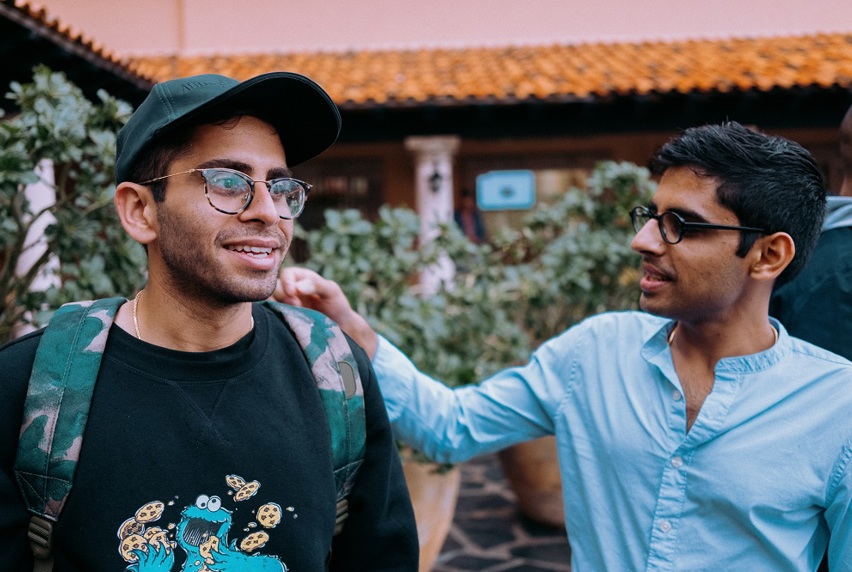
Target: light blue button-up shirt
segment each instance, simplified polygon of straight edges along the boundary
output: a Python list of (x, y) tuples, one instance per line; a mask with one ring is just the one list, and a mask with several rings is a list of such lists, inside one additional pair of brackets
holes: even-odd
[(715, 384), (688, 433), (685, 400), (666, 339), (673, 322), (636, 311), (594, 316), (543, 345), (525, 366), (505, 370), (480, 384), (451, 390), (418, 371), (408, 359), (382, 337), (373, 363), (396, 435), (437, 460), (455, 462), (545, 435), (556, 435), (564, 492), (566, 526), (572, 549), (573, 572), (691, 570), (814, 571), (828, 545), (831, 570), (852, 571), (852, 363), (791, 336), (774, 320), (780, 336), (772, 348), (757, 354), (720, 360), (715, 369)]

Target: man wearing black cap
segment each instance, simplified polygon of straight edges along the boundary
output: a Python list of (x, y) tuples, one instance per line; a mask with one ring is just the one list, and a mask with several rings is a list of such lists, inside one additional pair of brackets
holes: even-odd
[[(348, 497), (348, 516), (339, 535), (333, 536), (337, 520), (334, 464), (339, 454), (332, 444), (336, 411), (325, 406), (324, 378), (312, 368), (323, 359), (313, 357), (298, 328), (261, 302), (271, 296), (293, 233), (293, 220), (303, 209), (310, 185), (293, 177), (290, 168), (321, 153), (335, 142), (341, 125), (338, 110), (326, 93), (308, 78), (288, 73), (270, 73), (242, 82), (213, 74), (158, 83), (118, 136), (115, 205), (125, 230), (146, 248), (149, 266), (147, 286), (114, 313), (114, 325), (90, 342), (103, 350), (81, 448), (72, 488), (52, 533), (54, 570), (219, 571), (417, 570), (418, 549), (413, 514), (382, 399), (368, 358), (357, 345), (343, 342), (343, 358), (353, 358), (362, 389), (352, 390), (365, 412), (366, 449)], [(0, 451), (0, 571), (32, 571), (34, 561), (27, 542), (28, 512), (16, 485), (28, 481), (15, 462), (18, 429), (29, 430), (24, 401), (42, 331), (15, 340), (0, 350), (3, 381)]]

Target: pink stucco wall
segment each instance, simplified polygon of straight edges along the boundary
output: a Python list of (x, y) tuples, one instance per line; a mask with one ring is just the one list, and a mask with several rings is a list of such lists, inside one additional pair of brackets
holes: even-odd
[(48, 12), (101, 42), (119, 55), (185, 54), (286, 51), (338, 51), (350, 49), (412, 48), (418, 47), (561, 43), (698, 38), (852, 31), (852, 0), (395, 0), (41, 0)]

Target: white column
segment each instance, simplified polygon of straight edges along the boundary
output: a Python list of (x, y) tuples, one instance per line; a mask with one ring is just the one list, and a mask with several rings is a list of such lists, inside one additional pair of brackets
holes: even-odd
[[(453, 136), (435, 136), (431, 137), (408, 137), (404, 142), (406, 148), (415, 155), (416, 210), (421, 219), (420, 241), (424, 244), (436, 236), (438, 223), (447, 222), (453, 220), (453, 164), (454, 156), (460, 144), (460, 138)], [(449, 258), (443, 257), (437, 265), (424, 271), (420, 278), (421, 291), (425, 295), (436, 292), (442, 282), (452, 280), (454, 268)]]
[[(50, 212), (43, 213), (38, 219), (32, 220), (32, 215), (54, 204), (56, 199), (53, 164), (51, 160), (42, 160), (36, 167), (35, 172), (39, 177), (39, 182), (25, 186), (24, 192), (29, 204), (29, 215), (27, 220), (32, 222), (25, 240), (25, 249), (17, 262), (16, 269), (16, 275), (21, 276), (27, 273), (45, 252), (47, 248), (45, 233), (46, 227), (56, 221)], [(58, 273), (59, 267), (59, 261), (56, 256), (52, 256), (45, 266), (40, 269), (30, 288), (33, 292), (47, 290), (50, 286), (60, 286)], [(34, 329), (30, 325), (16, 327), (15, 333), (17, 337)]]

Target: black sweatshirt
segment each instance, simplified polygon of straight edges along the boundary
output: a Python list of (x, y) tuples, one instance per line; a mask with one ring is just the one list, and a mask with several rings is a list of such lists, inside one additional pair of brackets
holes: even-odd
[[(178, 352), (143, 343), (116, 326), (110, 332), (95, 391), (74, 485), (55, 532), (55, 572), (139, 570), (232, 572), (276, 571), (311, 572), (324, 570), (417, 571), (418, 543), (412, 509), (384, 406), (368, 357), (350, 340), (364, 385), (368, 445), (364, 464), (349, 499), (351, 512), (341, 535), (332, 540), (335, 517), (335, 492), (328, 427), (316, 385), (300, 347), (286, 326), (269, 309), (254, 307), (255, 329), (231, 347), (207, 353)], [(32, 559), (26, 537), (28, 516), (12, 473), (23, 410), (23, 403), (40, 331), (0, 347), (0, 571), (32, 571)], [(133, 547), (148, 541), (140, 562)]]

